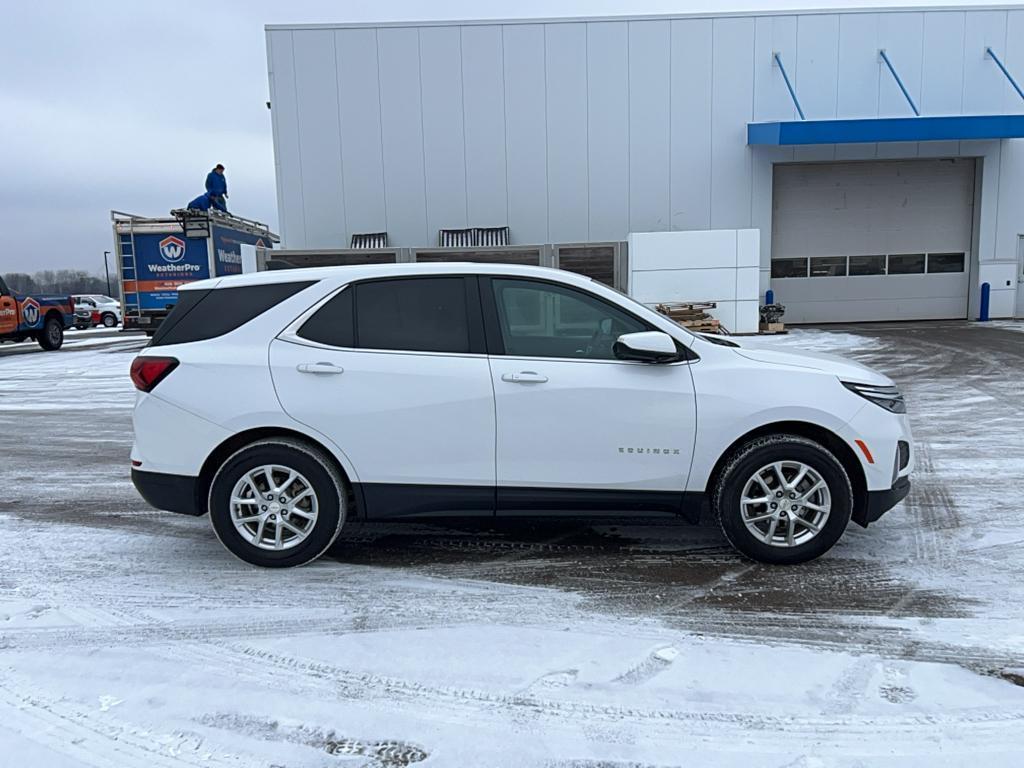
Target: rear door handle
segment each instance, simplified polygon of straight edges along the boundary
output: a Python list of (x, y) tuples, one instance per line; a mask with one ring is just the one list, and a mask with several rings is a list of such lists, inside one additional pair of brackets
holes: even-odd
[(502, 376), (502, 380), (506, 382), (517, 383), (543, 383), (548, 381), (548, 377), (532, 371), (523, 371), (516, 373), (507, 373)]
[(314, 363), (302, 363), (296, 366), (298, 371), (303, 373), (320, 374), (335, 375), (344, 373), (343, 368), (328, 362), (318, 362)]

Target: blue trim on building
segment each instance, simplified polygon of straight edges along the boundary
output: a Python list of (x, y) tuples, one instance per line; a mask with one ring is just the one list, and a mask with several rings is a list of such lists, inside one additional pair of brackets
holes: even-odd
[(747, 127), (747, 145), (792, 145), (957, 140), (971, 140), (1024, 138), (1024, 114), (1005, 115), (978, 115), (816, 120), (749, 123)]
[(773, 57), (779, 68), (792, 100), (801, 120), (805, 120), (806, 116), (798, 99), (797, 95), (782, 61), (780, 53), (774, 51)]

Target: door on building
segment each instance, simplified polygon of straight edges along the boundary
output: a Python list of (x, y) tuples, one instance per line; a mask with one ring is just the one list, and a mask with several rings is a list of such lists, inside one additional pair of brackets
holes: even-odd
[(772, 285), (776, 300), (786, 306), (786, 323), (966, 318), (968, 311), (974, 212), (975, 162), (973, 158), (778, 164), (773, 174)]
[(1018, 246), (1017, 250), (1018, 256), (1017, 287), (1016, 304), (1015, 317), (1020, 318), (1024, 318), (1024, 234), (1018, 236)]

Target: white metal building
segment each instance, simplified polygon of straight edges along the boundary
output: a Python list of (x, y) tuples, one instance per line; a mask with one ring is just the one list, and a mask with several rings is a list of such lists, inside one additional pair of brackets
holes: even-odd
[(790, 322), (809, 322), (970, 317), (977, 313), (981, 283), (990, 283), (992, 317), (1024, 314), (1024, 122), (1024, 8), (962, 8), (524, 21), (363, 25), (269, 26), (267, 40), (281, 235), (288, 248), (340, 248), (385, 236), (388, 247), (418, 249), (474, 244), (532, 246), (564, 267), (589, 244), (616, 244), (617, 259), (630, 233), (674, 230), (760, 229), (760, 292), (772, 287)]

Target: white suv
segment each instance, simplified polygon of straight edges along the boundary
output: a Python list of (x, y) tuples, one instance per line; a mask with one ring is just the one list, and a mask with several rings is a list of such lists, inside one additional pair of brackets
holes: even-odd
[(131, 368), (137, 389), (131, 476), (142, 497), (158, 508), (195, 515), (208, 513), (221, 543), (244, 561), (263, 566), (295, 566), (314, 560), (332, 544), (347, 519), (413, 519), (427, 516), (630, 515), (672, 514), (696, 523), (705, 503), (715, 512), (729, 541), (746, 556), (769, 563), (797, 563), (819, 556), (835, 544), (851, 519), (865, 527), (907, 495), (914, 455), (903, 399), (886, 376), (840, 358), (747, 348), (729, 339), (693, 335), (665, 317), (597, 282), (568, 272), (534, 267), (448, 263), (355, 266), (275, 271), (201, 281), (182, 286), (178, 303)]

